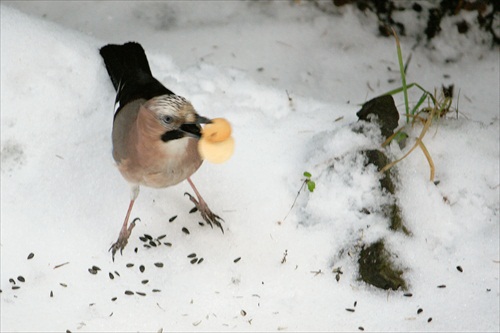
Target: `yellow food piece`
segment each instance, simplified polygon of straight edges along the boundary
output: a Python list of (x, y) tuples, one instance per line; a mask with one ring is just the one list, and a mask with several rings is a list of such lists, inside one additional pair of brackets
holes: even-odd
[(213, 118), (209, 124), (206, 124), (202, 130), (202, 137), (207, 140), (213, 142), (221, 142), (227, 139), (231, 136), (231, 125), (226, 119), (222, 118)]
[(232, 155), (234, 151), (234, 140), (232, 137), (228, 137), (226, 140), (218, 142), (213, 142), (209, 140), (202, 136), (198, 143), (198, 149), (200, 154), (202, 158), (212, 163), (222, 163), (228, 160)]

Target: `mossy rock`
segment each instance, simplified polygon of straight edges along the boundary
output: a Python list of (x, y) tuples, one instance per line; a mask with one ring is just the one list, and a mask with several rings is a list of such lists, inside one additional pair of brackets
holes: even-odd
[(395, 290), (401, 288), (406, 291), (407, 285), (403, 277), (403, 271), (397, 267), (392, 260), (392, 254), (386, 249), (383, 239), (361, 249), (358, 260), (360, 277), (363, 281), (378, 288), (386, 290), (390, 289)]
[[(367, 163), (364, 165), (372, 164), (376, 166), (378, 171), (379, 171), (389, 163), (389, 160), (385, 154), (379, 150), (370, 150), (362, 151), (367, 158)], [(392, 180), (391, 175), (389, 170), (386, 170), (380, 180), (380, 185), (382, 189), (384, 189), (393, 195), (395, 192), (395, 186)]]

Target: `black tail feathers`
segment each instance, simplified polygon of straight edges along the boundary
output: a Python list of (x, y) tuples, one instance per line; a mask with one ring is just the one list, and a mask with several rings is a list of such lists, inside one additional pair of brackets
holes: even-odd
[(132, 100), (139, 98), (149, 99), (159, 95), (174, 94), (152, 76), (151, 70), (144, 50), (140, 44), (135, 42), (128, 42), (122, 45), (109, 44), (102, 47), (99, 51), (103, 59), (110, 78), (117, 93), (116, 101), (123, 105)]

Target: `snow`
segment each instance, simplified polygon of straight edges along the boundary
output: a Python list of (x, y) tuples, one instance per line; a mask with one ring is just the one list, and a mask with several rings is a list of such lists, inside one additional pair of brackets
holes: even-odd
[[(333, 15), (305, 2), (101, 2), (2, 2), (1, 9), (1, 331), (141, 332), (176, 331), (357, 331), (361, 326), (367, 331), (496, 331), (500, 330), (499, 241), (500, 187), (499, 106), (499, 48), (473, 47), (464, 36), (448, 34), (433, 41), (434, 49), (414, 46), (411, 38), (401, 40), (404, 56), (413, 53), (407, 79), (431, 90), (454, 83), (456, 96), (460, 90), (458, 120), (454, 114), (432, 126), (424, 141), (436, 165), (437, 186), (430, 182), (427, 162), (419, 149), (399, 164), (396, 198), (412, 236), (390, 231), (378, 207), (395, 199), (379, 191), (376, 168), (365, 166), (359, 151), (375, 148), (383, 141), (375, 126), (366, 124), (366, 136), (353, 132), (360, 103), (400, 86), (394, 39), (376, 37), (376, 24), (359, 24), (374, 19), (344, 8)], [(144, 46), (154, 75), (172, 91), (189, 99), (202, 116), (227, 118), (232, 124), (237, 149), (230, 161), (220, 165), (205, 163), (192, 178), (212, 209), (224, 218), (225, 234), (198, 224), (199, 214), (189, 214), (192, 205), (183, 193), (191, 190), (187, 182), (162, 190), (142, 188), (131, 216), (140, 218), (127, 247), (113, 262), (107, 248), (115, 241), (129, 202), (129, 188), (115, 167), (110, 153), (114, 92), (97, 50), (102, 45), (136, 40)], [(401, 265), (412, 297), (406, 297), (403, 291), (383, 291), (358, 281), (356, 247), (383, 237)], [(311, 172), (317, 188), (313, 193), (303, 191), (287, 217), (306, 170)], [(146, 249), (138, 237), (147, 233), (173, 245)], [(393, 143), (388, 149), (392, 160), (406, 153)], [(410, 130), (410, 145), (423, 128), (419, 125)], [(190, 264), (191, 252), (204, 259), (201, 264)], [(343, 273), (337, 283), (333, 269), (341, 267)], [(413, 103), (421, 96), (416, 89), (409, 94)], [(124, 294), (125, 290), (144, 292), (146, 296)], [(94, 275), (87, 270), (94, 265), (102, 270)], [(396, 96), (396, 103), (402, 111), (402, 96)], [(13, 291), (11, 277), (22, 288)], [(368, 215), (359, 212), (364, 207), (375, 213)]]

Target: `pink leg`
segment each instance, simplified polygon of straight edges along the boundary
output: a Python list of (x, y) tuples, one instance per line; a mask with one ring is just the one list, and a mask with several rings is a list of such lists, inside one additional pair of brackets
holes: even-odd
[(133, 198), (130, 202), (128, 210), (118, 238), (116, 242), (111, 246), (110, 251), (112, 251), (112, 257), (114, 262), (114, 256), (118, 249), (122, 254), (122, 251), (127, 244), (128, 242), (128, 238), (129, 238), (132, 231), (135, 226), (135, 220), (128, 226), (129, 217), (132, 210), (133, 205), (135, 201)]
[(188, 195), (190, 200), (192, 201), (200, 212), (204, 220), (213, 228), (213, 223), (220, 228), (224, 234), (224, 230), (220, 222), (224, 220), (218, 216), (211, 211), (206, 203), (189, 177), (188, 176), (187, 180), (190, 185), (197, 196), (198, 200), (196, 200), (193, 196), (186, 192), (185, 195)]

